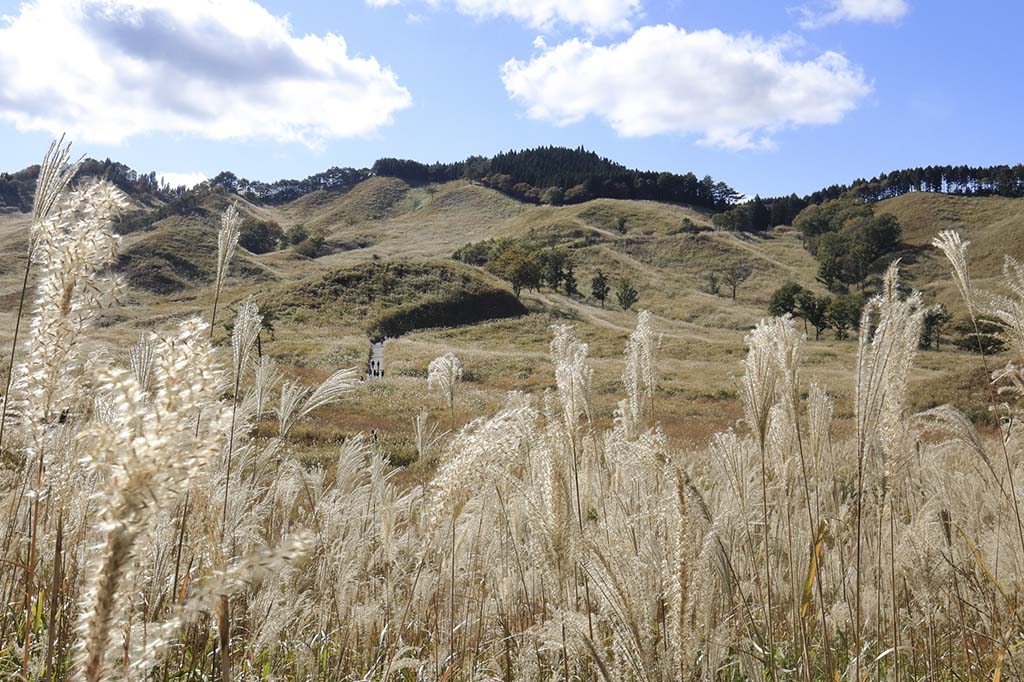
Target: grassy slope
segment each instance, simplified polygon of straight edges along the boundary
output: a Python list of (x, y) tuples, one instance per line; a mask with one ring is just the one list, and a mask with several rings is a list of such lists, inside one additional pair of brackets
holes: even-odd
[[(258, 207), (242, 202), (242, 211), (279, 221), (286, 229), (301, 224), (324, 233), (336, 251), (313, 261), (286, 251), (256, 256), (240, 251), (241, 268), (224, 293), (221, 320), (231, 317), (231, 307), (246, 296), (313, 286), (337, 270), (380, 259), (444, 259), (465, 243), (489, 238), (518, 237), (574, 249), (580, 290), (589, 294), (589, 278), (600, 268), (613, 277), (630, 276), (640, 289), (640, 306), (653, 310), (663, 341), (661, 414), (667, 431), (677, 443), (697, 443), (740, 417), (733, 380), (741, 371), (744, 331), (763, 316), (769, 293), (787, 278), (814, 287), (815, 264), (791, 229), (781, 228), (764, 237), (715, 232), (690, 234), (679, 231), (685, 217), (699, 225), (709, 225), (707, 216), (685, 207), (635, 201), (599, 200), (566, 207), (531, 206), (466, 181), (414, 188), (396, 179), (374, 178), (345, 194), (317, 192), (280, 207)], [(636, 317), (630, 313), (598, 307), (595, 301), (545, 291), (523, 295), (529, 316), (411, 333), (387, 343), (388, 380), (368, 386), (349, 403), (325, 415), (308, 437), (315, 443), (374, 428), (386, 435), (385, 444), (401, 457), (411, 449), (411, 416), (424, 406), (440, 416), (440, 401), (424, 394), (425, 367), (435, 355), (454, 349), (463, 359), (468, 374), (459, 402), (460, 420), (498, 406), (506, 390), (552, 387), (553, 374), (546, 358), (550, 324), (570, 322), (591, 345), (599, 411), (607, 416), (620, 396), (621, 349)], [(1002, 253), (1019, 251), (1024, 201), (964, 198), (917, 194), (886, 201), (880, 207), (900, 217), (910, 249), (905, 255), (914, 285), (947, 302), (954, 301), (945, 266), (925, 244), (943, 227), (957, 227), (976, 242), (976, 272), (984, 277), (998, 273)], [(194, 313), (209, 314), (212, 298), (208, 284), (209, 257), (222, 199), (216, 196), (198, 218), (173, 217), (155, 225), (155, 231), (127, 236), (123, 250), (144, 252), (148, 240), (180, 244), (180, 233), (195, 230), (204, 235), (200, 251), (189, 256), (203, 271), (183, 290), (164, 297), (136, 290), (98, 335), (118, 353), (143, 330)], [(367, 348), (366, 322), (375, 312), (357, 301), (335, 291), (336, 312), (325, 314), (299, 303), (300, 315), (286, 314), (263, 349), (281, 359), (290, 374), (315, 379), (338, 367), (363, 363)], [(913, 380), (919, 406), (950, 399), (974, 370), (975, 359), (962, 353), (923, 353)], [(808, 343), (807, 379), (821, 381), (837, 394), (839, 416), (848, 416), (853, 344), (826, 339)], [(26, 229), (23, 216), (0, 215), (0, 323), (9, 319)], [(707, 270), (738, 259), (750, 263), (755, 272), (734, 301), (700, 291)], [(7, 343), (10, 326), (2, 323), (0, 343)], [(626, 217), (626, 234), (618, 231), (618, 217)], [(250, 266), (266, 276), (254, 279)], [(180, 248), (200, 248), (189, 241)], [(226, 334), (218, 323), (217, 339)]]
[(521, 302), (514, 297), (505, 283), (480, 270), (451, 261), (413, 261), (404, 259), (384, 262), (373, 262), (336, 269), (323, 275), (281, 287), (259, 298), (261, 307), (297, 325), (316, 320), (359, 326), (373, 339), (399, 335), (418, 329), (445, 326), (459, 326), (496, 318), (515, 317), (526, 312)]
[(912, 193), (881, 202), (877, 210), (895, 214), (903, 227), (903, 241), (913, 247), (904, 254), (912, 284), (956, 312), (962, 312), (959, 296), (948, 275), (947, 263), (940, 253), (928, 245), (941, 230), (955, 229), (972, 242), (970, 250), (972, 276), (982, 285), (998, 286), (1005, 254), (1024, 261), (1024, 200), (999, 197), (964, 197), (923, 193)]

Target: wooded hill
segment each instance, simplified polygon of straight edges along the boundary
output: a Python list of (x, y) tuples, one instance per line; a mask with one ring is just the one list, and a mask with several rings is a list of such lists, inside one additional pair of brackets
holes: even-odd
[[(411, 184), (442, 183), (462, 179), (478, 182), (519, 200), (548, 205), (576, 204), (598, 198), (649, 200), (684, 204), (724, 214), (716, 223), (724, 229), (759, 231), (778, 225), (789, 225), (806, 206), (847, 196), (872, 203), (916, 191), (975, 196), (1024, 197), (1024, 164), (977, 167), (963, 165), (931, 166), (898, 170), (843, 185), (832, 185), (801, 197), (796, 194), (747, 200), (727, 183), (690, 172), (682, 174), (631, 169), (583, 148), (548, 147), (502, 152), (492, 157), (472, 156), (462, 161), (426, 163), (407, 159), (381, 158), (370, 169), (335, 166), (303, 179), (285, 179), (269, 182), (241, 178), (227, 170), (203, 184), (223, 188), (254, 202), (279, 206), (319, 190), (346, 192), (371, 177), (395, 177)], [(162, 184), (155, 172), (142, 173), (109, 158), (102, 161), (86, 158), (79, 175), (105, 177), (138, 201), (150, 205), (170, 202), (187, 194), (187, 188)], [(38, 166), (31, 166), (18, 172), (0, 173), (0, 206), (29, 211)]]

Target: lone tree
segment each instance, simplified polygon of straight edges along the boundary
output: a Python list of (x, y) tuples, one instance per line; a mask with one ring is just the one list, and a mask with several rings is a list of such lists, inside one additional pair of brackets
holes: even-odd
[(826, 308), (826, 318), (830, 326), (834, 329), (836, 339), (841, 340), (848, 338), (850, 328), (856, 328), (859, 323), (861, 311), (863, 307), (863, 298), (855, 295), (842, 295), (830, 300)]
[(747, 280), (752, 274), (752, 270), (751, 266), (745, 263), (734, 263), (725, 269), (721, 277), (721, 281), (731, 290), (731, 296), (732, 300), (736, 300), (738, 286)]
[(547, 287), (553, 290), (557, 290), (562, 284), (566, 275), (566, 268), (572, 266), (567, 253), (560, 249), (554, 249), (541, 254), (539, 258), (543, 280)]
[(610, 290), (610, 285), (606, 276), (600, 271), (591, 279), (591, 291), (594, 298), (598, 300), (603, 308)]
[(627, 225), (627, 218), (623, 216), (618, 217), (616, 222), (619, 233), (625, 234), (628, 230)]
[(616, 295), (619, 305), (625, 310), (630, 310), (632, 306), (636, 304), (639, 298), (637, 290), (629, 279), (623, 278), (619, 282), (616, 288)]

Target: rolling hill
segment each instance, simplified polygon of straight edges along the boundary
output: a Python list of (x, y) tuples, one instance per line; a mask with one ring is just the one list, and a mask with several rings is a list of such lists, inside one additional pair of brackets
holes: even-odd
[[(636, 317), (612, 305), (602, 306), (589, 295), (591, 277), (600, 270), (614, 280), (628, 276), (640, 291), (639, 307), (651, 310), (662, 338), (666, 433), (679, 442), (696, 442), (739, 417), (733, 382), (743, 356), (745, 331), (764, 316), (771, 292), (786, 280), (825, 293), (815, 279), (817, 264), (792, 228), (779, 226), (761, 234), (715, 230), (708, 209), (644, 200), (602, 198), (561, 206), (527, 203), (478, 182), (462, 179), (436, 183), (415, 183), (393, 177), (370, 177), (351, 188), (316, 190), (284, 203), (258, 203), (215, 187), (183, 201), (149, 206), (136, 201), (131, 231), (124, 236), (117, 270), (127, 279), (131, 293), (99, 335), (118, 354), (141, 332), (191, 314), (208, 314), (220, 213), (233, 201), (246, 216), (279, 224), (287, 235), (299, 229), (322, 240), (322, 255), (309, 259), (289, 247), (259, 255), (239, 249), (225, 291), (215, 337), (224, 341), (233, 307), (252, 294), (274, 317), (273, 335), (263, 345), (293, 374), (319, 376), (338, 366), (364, 363), (370, 338), (390, 336), (386, 349), (391, 380), (330, 415), (322, 433), (334, 437), (370, 427), (396, 432), (395, 451), (408, 452), (409, 425), (401, 415), (411, 414), (424, 402), (420, 380), (430, 359), (452, 349), (466, 360), (470, 402), (476, 410), (499, 405), (506, 390), (553, 386), (546, 356), (551, 323), (572, 322), (592, 347), (598, 400), (609, 413), (618, 395), (621, 349)], [(958, 312), (958, 299), (943, 259), (928, 243), (942, 229), (955, 228), (974, 241), (974, 274), (983, 282), (1000, 274), (1004, 253), (1024, 258), (1024, 199), (955, 196), (915, 191), (879, 202), (876, 210), (896, 215), (903, 227), (902, 257), (908, 282)], [(483, 270), (451, 261), (452, 253), (471, 242), (511, 239), (542, 248), (559, 247), (572, 254), (581, 297), (544, 289), (514, 297), (508, 284)], [(9, 342), (27, 241), (27, 214), (4, 208), (0, 222), (0, 344)], [(953, 386), (967, 385), (977, 363), (969, 353), (925, 352), (912, 381), (918, 406), (930, 406)], [(848, 416), (852, 346), (826, 334), (822, 341), (808, 343), (808, 376), (834, 388), (840, 417)], [(707, 292), (707, 275), (734, 263), (747, 264), (752, 274), (732, 298)]]

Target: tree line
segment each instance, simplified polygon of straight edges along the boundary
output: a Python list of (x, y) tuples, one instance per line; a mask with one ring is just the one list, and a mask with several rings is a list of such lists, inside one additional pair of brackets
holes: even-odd
[(878, 201), (913, 192), (922, 191), (970, 196), (1001, 196), (1015, 198), (1024, 197), (1024, 164), (1004, 165), (979, 167), (963, 165), (940, 165), (903, 169), (881, 174), (871, 179), (857, 179), (852, 184), (832, 186), (810, 195), (808, 199), (814, 203), (847, 195), (855, 196), (866, 201)]
[[(158, 178), (156, 172), (141, 173), (122, 163), (113, 161), (108, 158), (101, 160), (87, 158), (82, 160), (74, 181), (89, 177), (105, 179), (130, 196), (144, 203), (168, 202), (186, 193), (187, 187), (172, 187)], [(36, 183), (40, 169), (39, 165), (33, 165), (19, 171), (11, 173), (0, 173), (0, 207), (10, 207), (25, 212), (29, 211), (32, 206)]]
[[(517, 299), (524, 289), (536, 291), (543, 287), (560, 292), (571, 298), (583, 296), (576, 277), (574, 261), (571, 252), (561, 248), (540, 248), (523, 240), (509, 239), (491, 239), (464, 245), (452, 255), (454, 260), (479, 267), (509, 282)], [(621, 277), (613, 283), (601, 270), (592, 277), (590, 284), (591, 295), (603, 308), (612, 294), (622, 310), (630, 310), (639, 300), (639, 292), (628, 277)]]
[(475, 155), (461, 162), (426, 164), (410, 160), (390, 158), (377, 160), (371, 171), (376, 175), (397, 177), (412, 182), (444, 182), (459, 179), (470, 179), (526, 201), (556, 205), (578, 203), (596, 198), (638, 199), (689, 204), (716, 210), (725, 209), (742, 196), (724, 182), (713, 180), (709, 175), (699, 179), (694, 173), (678, 174), (630, 169), (581, 147), (575, 149), (550, 146), (526, 150), (502, 152), (490, 158)]
[(838, 199), (852, 199), (872, 203), (914, 192), (920, 191), (968, 196), (1000, 196), (1012, 198), (1024, 197), (1024, 164), (1004, 165), (992, 166), (934, 165), (896, 170), (867, 179), (859, 178), (848, 184), (834, 184), (801, 197), (795, 195), (762, 198), (758, 196), (734, 205), (715, 217), (715, 225), (721, 229), (745, 231), (761, 231), (780, 225), (790, 225), (805, 208)]
[(208, 182), (214, 186), (219, 186), (250, 200), (271, 205), (283, 204), (315, 191), (322, 190), (346, 191), (374, 175), (371, 170), (346, 167), (331, 167), (325, 171), (312, 175), (300, 180), (284, 179), (270, 183), (239, 178), (235, 174), (228, 171), (220, 173)]
[[(790, 315), (802, 321), (806, 332), (813, 328), (815, 341), (827, 330), (831, 330), (837, 340), (845, 340), (859, 327), (862, 310), (869, 296), (862, 292), (819, 296), (812, 291), (793, 282), (786, 282), (772, 293), (768, 306), (768, 313), (773, 316)], [(1006, 346), (998, 334), (1000, 326), (991, 320), (983, 318), (973, 320), (969, 317), (954, 319), (946, 306), (941, 303), (929, 306), (924, 316), (919, 346), (924, 349), (941, 350), (943, 341), (947, 341), (957, 349), (975, 353), (982, 352), (986, 354), (998, 353), (1004, 351)]]

